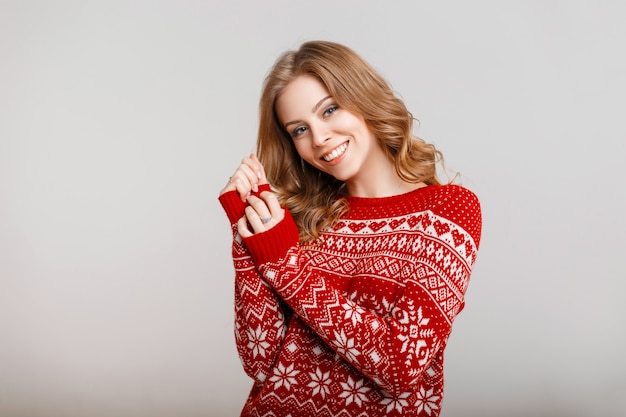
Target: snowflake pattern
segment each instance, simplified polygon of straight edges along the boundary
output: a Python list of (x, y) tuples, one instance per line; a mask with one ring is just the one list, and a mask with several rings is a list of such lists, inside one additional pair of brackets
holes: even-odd
[(358, 356), (360, 356), (360, 351), (355, 347), (355, 343), (354, 338), (348, 338), (343, 328), (340, 332), (334, 331), (334, 338), (337, 344), (337, 352), (343, 355), (347, 358), (352, 361), (356, 361)]
[(387, 414), (391, 413), (394, 409), (395, 410), (401, 413), (403, 408), (409, 405), (407, 398), (408, 398), (411, 392), (405, 392), (397, 396), (386, 395), (384, 399), (382, 400), (382, 404), (387, 406), (386, 411)]
[(348, 376), (347, 382), (341, 382), (341, 385), (344, 391), (339, 394), (339, 398), (344, 398), (346, 401), (346, 406), (354, 403), (361, 407), (363, 406), (363, 402), (367, 402), (367, 397), (366, 393), (371, 389), (364, 385), (364, 380), (360, 379), (356, 381), (352, 379), (352, 377)]
[(429, 415), (435, 411), (439, 410), (438, 402), (441, 397), (437, 395), (433, 395), (433, 388), (426, 390), (422, 386), (417, 393), (417, 404), (418, 404), (417, 408), (419, 413), (425, 411)]
[(351, 294), (349, 298), (354, 301), (359, 307), (361, 312), (367, 311), (362, 306), (366, 306), (367, 310), (373, 313), (377, 315), (386, 315), (390, 311), (391, 307), (391, 303), (385, 297), (379, 298), (374, 294), (366, 292), (359, 293), (355, 291)]
[(408, 352), (407, 356), (406, 365), (410, 366), (412, 360), (416, 360), (420, 366), (424, 366), (428, 361), (430, 349), (426, 339), (430, 340), (434, 343), (434, 334), (431, 328), (427, 327), (430, 321), (428, 317), (424, 317), (422, 307), (416, 309), (413, 300), (408, 300), (407, 305), (407, 310), (395, 309), (394, 314), (399, 324), (403, 330), (397, 337), (402, 343), (401, 352)]
[(322, 372), (319, 366), (314, 373), (309, 373), (311, 380), (307, 386), (313, 389), (312, 394), (315, 395), (320, 395), (323, 399), (328, 394), (330, 394), (330, 390), (329, 386), (330, 380), (330, 372)]
[(295, 376), (301, 371), (294, 370), (294, 364), (290, 364), (290, 365), (286, 367), (280, 362), (274, 370), (274, 375), (270, 378), (270, 382), (274, 382), (274, 389), (278, 389), (279, 387), (284, 386), (288, 390), (290, 389), (292, 384), (296, 384), (296, 380)]
[(345, 314), (344, 318), (351, 320), (353, 326), (355, 326), (362, 321), (362, 314), (364, 313), (364, 309), (357, 305), (358, 304), (350, 303), (345, 302), (342, 306), (345, 310)]
[(267, 334), (267, 330), (263, 331), (259, 325), (255, 330), (248, 329), (248, 341), (247, 348), (252, 349), (254, 357), (259, 356), (266, 357), (265, 350), (271, 346), (266, 340)]

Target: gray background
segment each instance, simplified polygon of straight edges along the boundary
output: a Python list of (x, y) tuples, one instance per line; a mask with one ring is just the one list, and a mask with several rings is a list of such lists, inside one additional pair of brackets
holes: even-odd
[(334, 40), (351, 46), (381, 71), (421, 123), (418, 133), (444, 151), (450, 172), (461, 172), (463, 184), (478, 193), (484, 208), (483, 242), (467, 296), (467, 308), (457, 320), (447, 353), (447, 385), (443, 416), (626, 416), (625, 303), (625, 201), (624, 180), (626, 85), (624, 1), (247, 1), (0, 1), (0, 417), (233, 416), (239, 412), (250, 386), (236, 355), (232, 327), (233, 274), (227, 220), (217, 202), (217, 194), (242, 157), (254, 149), (261, 80), (280, 53), (310, 39)]

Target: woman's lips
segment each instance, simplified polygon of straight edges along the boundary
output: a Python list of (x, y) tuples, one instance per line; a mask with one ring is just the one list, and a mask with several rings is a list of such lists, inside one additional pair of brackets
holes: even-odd
[(348, 142), (344, 142), (344, 143), (340, 145), (334, 149), (330, 152), (321, 157), (325, 162), (330, 162), (340, 156), (344, 154), (344, 153), (348, 147)]

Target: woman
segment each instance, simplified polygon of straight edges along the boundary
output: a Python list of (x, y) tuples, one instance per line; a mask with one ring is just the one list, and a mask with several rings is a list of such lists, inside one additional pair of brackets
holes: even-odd
[(440, 412), (443, 390), (443, 356), (453, 319), (464, 306), (464, 296), (480, 240), (482, 211), (475, 195), (459, 185), (439, 185), (435, 166), (441, 159), (440, 151), (412, 135), (412, 116), (382, 78), (353, 51), (339, 44), (318, 41), (303, 44), (298, 51), (283, 54), (266, 78), (260, 104), (260, 122), (256, 155), (246, 157), (221, 191), (220, 200), (232, 225), (235, 278), (236, 343), (245, 371), (255, 381), (241, 415), (254, 416), (437, 416)]

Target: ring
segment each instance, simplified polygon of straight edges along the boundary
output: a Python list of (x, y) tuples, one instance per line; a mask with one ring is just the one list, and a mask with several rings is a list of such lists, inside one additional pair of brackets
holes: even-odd
[(265, 224), (271, 221), (272, 219), (271, 215), (270, 217), (268, 217), (264, 218), (259, 216), (260, 219), (263, 224)]

